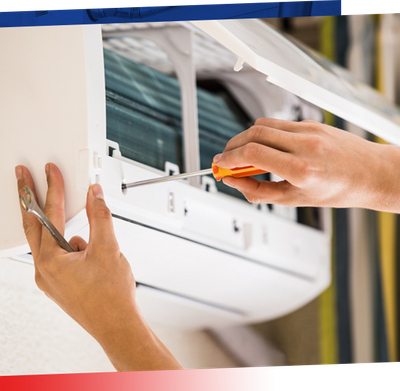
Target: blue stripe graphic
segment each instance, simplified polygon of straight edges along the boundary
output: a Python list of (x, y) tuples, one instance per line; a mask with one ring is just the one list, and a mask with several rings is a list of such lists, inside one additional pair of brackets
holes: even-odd
[(74, 24), (114, 23), (153, 22), (163, 22), (181, 20), (241, 19), (304, 16), (342, 15), (343, 0), (308, 0), (286, 1), (247, 1), (229, 0), (227, 1), (192, 2), (169, 3), (135, 4), (122, 4), (91, 6), (70, 6), (26, 8), (4, 8), (0, 10), (0, 27), (35, 26), (44, 26)]

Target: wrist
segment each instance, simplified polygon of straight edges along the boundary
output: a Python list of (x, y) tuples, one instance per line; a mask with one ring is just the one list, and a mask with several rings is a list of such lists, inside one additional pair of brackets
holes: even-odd
[(370, 189), (370, 197), (367, 197), (367, 204), (365, 207), (376, 210), (396, 213), (400, 213), (400, 147), (384, 144), (375, 144), (374, 169), (370, 175), (369, 187)]

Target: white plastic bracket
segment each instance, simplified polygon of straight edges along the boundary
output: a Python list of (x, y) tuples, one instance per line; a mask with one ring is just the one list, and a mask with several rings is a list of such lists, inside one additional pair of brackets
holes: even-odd
[(203, 176), (201, 179), (201, 188), (205, 191), (207, 191), (211, 193), (217, 193), (218, 190), (217, 189), (216, 184), (214, 179), (206, 176)]
[(111, 148), (113, 149), (112, 156), (110, 157), (116, 158), (120, 158), (122, 157), (118, 143), (107, 139), (106, 141), (107, 153), (108, 155), (109, 148)]
[(165, 163), (165, 173), (167, 176), (170, 175), (175, 175), (180, 174), (180, 170), (178, 165), (167, 161)]
[(238, 57), (237, 61), (234, 67), (234, 71), (237, 72), (238, 72), (243, 69), (243, 67), (245, 60), (240, 57)]

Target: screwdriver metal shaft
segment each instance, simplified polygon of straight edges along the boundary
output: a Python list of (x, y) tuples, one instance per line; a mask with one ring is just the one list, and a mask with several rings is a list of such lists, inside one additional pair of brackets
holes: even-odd
[(122, 188), (123, 190), (129, 188), (150, 184), (164, 182), (171, 181), (179, 179), (183, 179), (197, 176), (201, 176), (211, 174), (213, 174), (213, 169), (212, 168), (189, 173), (185, 173), (174, 175), (167, 176), (159, 178), (152, 179), (135, 182), (125, 184), (125, 183), (122, 184)]

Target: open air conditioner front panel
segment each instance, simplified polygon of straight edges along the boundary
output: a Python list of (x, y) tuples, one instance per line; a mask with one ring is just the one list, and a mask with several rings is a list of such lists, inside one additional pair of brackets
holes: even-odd
[[(66, 238), (81, 234), (87, 240), (89, 235), (85, 209), (86, 192), (90, 184), (97, 182), (103, 186), (106, 200), (113, 214), (115, 230), (122, 251), (131, 263), (138, 286), (138, 300), (146, 317), (187, 327), (201, 327), (272, 319), (300, 307), (318, 295), (330, 282), (330, 244), (329, 219), (317, 229), (297, 221), (296, 209), (252, 205), (230, 193), (218, 191), (212, 178), (199, 182), (177, 181), (122, 191), (121, 183), (146, 179), (210, 164), (210, 160), (234, 134), (239, 132), (258, 117), (267, 116), (292, 120), (307, 118), (321, 120), (321, 110), (292, 94), (292, 92), (323, 107), (345, 112), (350, 93), (332, 89), (330, 94), (310, 87), (312, 81), (300, 76), (296, 66), (287, 69), (281, 63), (279, 44), (287, 41), (260, 21), (225, 21), (177, 24), (103, 26), (81, 26), (17, 29), (1, 29), (0, 46), (5, 59), (0, 64), (0, 86), (4, 92), (0, 98), (0, 119), (2, 144), (7, 147), (0, 157), (1, 187), (0, 255), (16, 257), (29, 251), (23, 233), (13, 168), (22, 163), (32, 171), (41, 205), (46, 193), (44, 166), (49, 160), (59, 166), (65, 179), (66, 199)], [(370, 130), (375, 131), (391, 120), (389, 135), (396, 135), (398, 113), (368, 90), (380, 102), (382, 110), (370, 107), (358, 97), (351, 103), (370, 114)], [(291, 51), (281, 53), (304, 70), (298, 59), (303, 59), (312, 77), (319, 77), (328, 71), (312, 58), (304, 60), (305, 52), (286, 43)], [(279, 85), (293, 79), (288, 92), (264, 80), (267, 73), (272, 83)], [(330, 72), (323, 85), (328, 89), (333, 76)], [(238, 70), (243, 61), (245, 67), (239, 72), (232, 71), (236, 62)], [(175, 51), (182, 61), (173, 63)], [(254, 29), (260, 32), (260, 38), (254, 39)], [(189, 66), (189, 71), (178, 67), (184, 63)], [(158, 43), (154, 46), (145, 44), (145, 40)], [(346, 73), (346, 89), (351, 81)], [(233, 108), (231, 98), (240, 110)], [(218, 83), (222, 90), (213, 90)]]

